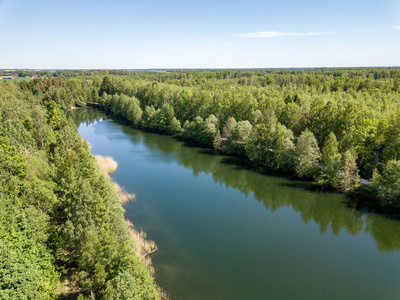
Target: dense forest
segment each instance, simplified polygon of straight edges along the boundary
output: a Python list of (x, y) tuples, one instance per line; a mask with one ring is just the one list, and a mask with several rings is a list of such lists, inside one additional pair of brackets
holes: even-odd
[(53, 101), (62, 109), (96, 103), (104, 109), (136, 126), (180, 136), (227, 153), (246, 156), (256, 164), (315, 180), (324, 185), (344, 191), (363, 190), (376, 199), (383, 205), (399, 206), (400, 186), (398, 179), (400, 175), (400, 68), (359, 68), (355, 69), (328, 69), (214, 70), (132, 71), (57, 71), (53, 76), (20, 83), (20, 88), (35, 95), (42, 95), (45, 101)]
[(254, 164), (317, 181), (323, 185), (343, 191), (364, 191), (382, 205), (394, 208), (400, 208), (400, 68), (361, 68), (356, 69), (187, 70), (151, 71), (45, 71), (38, 73), (25, 71), (19, 76), (40, 75), (39, 79), (0, 83), (0, 169), (1, 191), (0, 229), (1, 237), (0, 298), (53, 299), (57, 292), (57, 285), (66, 272), (80, 294), (80, 298), (88, 297), (106, 299), (158, 299), (158, 294), (153, 279), (134, 252), (125, 222), (119, 196), (110, 180), (102, 175), (86, 144), (79, 137), (75, 123), (63, 113), (74, 106), (95, 105), (130, 123), (134, 126), (178, 136), (229, 154), (248, 157)]
[(48, 91), (58, 92), (59, 87), (50, 87), (46, 93), (33, 93), (28, 89), (23, 89), (16, 83), (0, 83), (0, 267), (0, 299), (54, 299), (61, 296), (59, 289), (67, 280), (77, 299), (159, 299), (153, 279), (133, 249), (133, 245), (124, 217), (120, 196), (110, 179), (102, 175), (94, 158), (90, 153), (87, 143), (82, 141), (73, 120), (67, 119), (59, 104), (50, 99)]

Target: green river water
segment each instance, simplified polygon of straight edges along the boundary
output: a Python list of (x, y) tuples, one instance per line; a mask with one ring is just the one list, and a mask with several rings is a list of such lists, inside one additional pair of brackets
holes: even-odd
[(345, 205), (346, 195), (310, 189), (313, 184), (279, 176), (262, 174), (238, 158), (214, 154), (211, 149), (192, 147), (169, 136), (143, 132), (114, 120), (95, 110), (83, 109), (73, 113), (81, 134), (92, 146), (91, 153), (112, 156), (118, 163), (118, 170), (111, 177), (128, 191), (136, 194), (136, 202), (126, 205), (126, 217), (148, 234), (148, 238), (155, 241), (159, 249), (152, 257), (156, 272), (156, 282), (174, 299), (400, 299), (400, 222), (371, 213), (360, 212)]

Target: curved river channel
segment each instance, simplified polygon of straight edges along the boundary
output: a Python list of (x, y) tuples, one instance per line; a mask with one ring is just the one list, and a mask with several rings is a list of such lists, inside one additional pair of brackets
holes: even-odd
[(126, 205), (126, 217), (148, 234), (148, 238), (156, 242), (160, 249), (152, 257), (156, 272), (156, 282), (165, 289), (172, 299), (393, 299), (400, 299), (400, 222), (375, 214), (358, 211), (345, 206), (346, 196), (338, 193), (322, 192), (311, 188), (312, 184), (274, 175), (261, 174), (239, 159), (229, 156), (215, 155), (211, 149), (193, 147), (168, 136), (140, 131), (109, 118), (95, 110), (83, 109), (72, 113), (79, 126), (79, 132), (92, 146), (91, 153), (112, 156), (118, 163), (118, 170), (111, 177), (128, 191), (136, 194), (136, 202)]

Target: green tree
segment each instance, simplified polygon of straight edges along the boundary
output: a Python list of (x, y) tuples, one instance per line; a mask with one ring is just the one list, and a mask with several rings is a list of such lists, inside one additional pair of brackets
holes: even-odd
[(23, 178), (27, 175), (27, 166), (24, 158), (11, 143), (9, 139), (5, 137), (0, 136), (0, 168), (2, 172), (6, 172), (10, 175), (19, 176), (17, 177)]
[(396, 160), (389, 160), (386, 165), (385, 165), (381, 174), (375, 169), (371, 182), (372, 186), (376, 192), (378, 197), (382, 202), (382, 204), (387, 205), (400, 206), (400, 161)]
[(294, 164), (294, 154), (295, 146), (293, 142), (294, 138), (293, 134), (291, 130), (282, 125), (278, 122), (276, 128), (276, 132), (277, 138), (275, 144), (275, 155), (274, 155), (277, 167), (283, 171), (288, 172), (293, 170)]
[(108, 77), (104, 77), (99, 89), (99, 94), (100, 98), (103, 94), (103, 93), (110, 94), (112, 93), (112, 84), (109, 78)]
[(342, 190), (345, 191), (351, 190), (359, 184), (358, 168), (356, 163), (357, 157), (356, 151), (352, 148), (347, 150), (346, 150), (342, 157), (339, 170), (336, 176), (337, 187)]
[(154, 127), (154, 121), (156, 113), (156, 111), (154, 107), (152, 106), (146, 106), (145, 110), (143, 114), (143, 124), (145, 127), (152, 128)]
[(222, 133), (224, 138), (228, 139), (229, 140), (234, 138), (235, 130), (236, 132), (237, 123), (234, 117), (229, 117), (226, 122), (223, 128), (223, 132)]
[(247, 156), (256, 163), (262, 164), (265, 163), (265, 157), (269, 149), (266, 148), (268, 131), (264, 124), (257, 124), (252, 130), (247, 140), (245, 148)]
[(303, 176), (310, 177), (314, 177), (318, 174), (319, 168), (318, 166), (321, 155), (317, 141), (315, 137), (312, 132), (307, 129), (300, 134), (297, 140), (295, 151), (295, 170), (298, 175)]
[(203, 135), (202, 139), (206, 145), (211, 146), (213, 146), (214, 141), (216, 137), (218, 131), (217, 127), (218, 123), (218, 119), (212, 114), (204, 121), (203, 130)]
[(339, 180), (338, 175), (341, 165), (341, 161), (342, 157), (338, 149), (338, 143), (335, 135), (332, 131), (328, 137), (322, 150), (322, 158), (323, 172), (326, 176), (326, 180), (323, 181), (335, 187), (339, 187)]
[(0, 241), (0, 299), (38, 299), (42, 298), (40, 291), (41, 281), (42, 277), (38, 269), (39, 268), (30, 262), (28, 258), (20, 252), (17, 252), (7, 243)]
[(119, 299), (124, 300), (140, 300), (139, 294), (134, 277), (128, 272), (123, 272), (113, 279), (107, 282), (107, 287), (105, 291), (104, 299), (109, 300)]
[(236, 128), (234, 134), (234, 139), (239, 143), (240, 143), (244, 144), (247, 140), (249, 135), (250, 135), (252, 128), (252, 126), (250, 122), (246, 120), (247, 121), (239, 121), (236, 126)]

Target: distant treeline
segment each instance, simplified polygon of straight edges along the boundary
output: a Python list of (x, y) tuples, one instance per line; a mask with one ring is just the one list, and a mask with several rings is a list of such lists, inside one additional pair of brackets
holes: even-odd
[(358, 188), (358, 176), (369, 179), (368, 193), (385, 205), (400, 206), (400, 68), (360, 68), (355, 69), (263, 70), (217, 70), (157, 72), (140, 71), (134, 72), (123, 71), (121, 75), (89, 75), (91, 71), (76, 72), (75, 78), (61, 77), (20, 83), (20, 87), (57, 104), (64, 109), (77, 105), (83, 106), (87, 103), (98, 103), (107, 110), (135, 125), (179, 135), (228, 153), (244, 155), (256, 163), (316, 180), (321, 183), (346, 191)]
[[(16, 69), (12, 70), (0, 70), (0, 74), (23, 77), (37, 75), (49, 78), (66, 77), (106, 76), (111, 75), (115, 75), (126, 76), (139, 79), (152, 80), (163, 82), (173, 79), (188, 79), (188, 80), (205, 78), (206, 79), (244, 79), (241, 84), (245, 83), (249, 85), (271, 84), (271, 79), (277, 75), (284, 75), (293, 74), (291, 75), (306, 74), (309, 76), (322, 78), (327, 76), (351, 78), (354, 77), (361, 77), (363, 78), (371, 76), (375, 79), (392, 78), (398, 78), (400, 75), (400, 67), (388, 67), (384, 68), (374, 67), (361, 67), (359, 68), (304, 68), (282, 69), (181, 69), (129, 70), (102, 70), (96, 69), (90, 70), (20, 70)], [(263, 78), (263, 80), (256, 80), (266, 76), (270, 74), (271, 78)]]
[[(66, 278), (71, 285), (70, 292), (81, 299), (159, 299), (153, 279), (135, 253), (124, 217), (120, 196), (110, 180), (102, 175), (86, 144), (81, 139), (73, 120), (67, 120), (62, 109), (74, 105), (80, 90), (86, 90), (81, 80), (75, 82), (63, 79), (51, 81), (37, 81), (27, 85), (8, 82), (0, 83), (0, 299), (54, 299), (60, 295), (58, 284), (64, 285)], [(42, 91), (32, 88), (44, 86)]]

